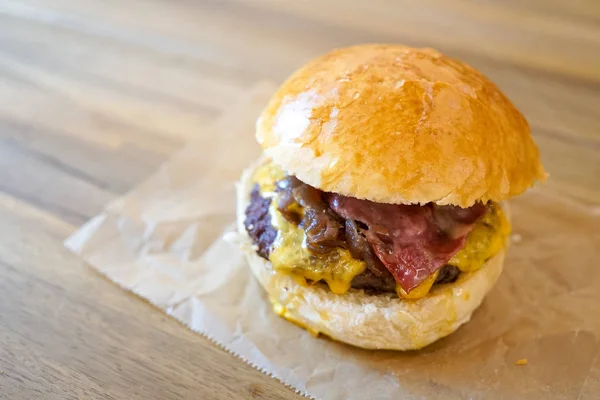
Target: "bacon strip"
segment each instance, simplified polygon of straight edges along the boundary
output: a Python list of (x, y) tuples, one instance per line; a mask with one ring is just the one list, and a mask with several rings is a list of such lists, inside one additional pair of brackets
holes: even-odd
[(438, 206), (434, 204), (418, 205), (400, 205), (384, 204), (333, 194), (327, 194), (326, 198), (332, 210), (343, 218), (359, 221), (367, 226), (362, 232), (379, 259), (405, 291), (409, 292), (416, 287), (430, 275), (445, 265), (464, 245), (466, 236), (473, 228), (476, 221), (486, 213), (487, 207), (480, 203), (466, 209), (452, 206)]

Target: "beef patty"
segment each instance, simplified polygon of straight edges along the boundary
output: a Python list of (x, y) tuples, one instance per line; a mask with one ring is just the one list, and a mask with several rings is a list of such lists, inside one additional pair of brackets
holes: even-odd
[(245, 212), (246, 217), (244, 223), (246, 229), (253, 242), (257, 247), (256, 251), (263, 258), (268, 259), (271, 251), (272, 245), (277, 235), (276, 229), (272, 226), (271, 219), (269, 212), (270, 200), (262, 197), (260, 193), (259, 186), (256, 184), (251, 193), (250, 202)]

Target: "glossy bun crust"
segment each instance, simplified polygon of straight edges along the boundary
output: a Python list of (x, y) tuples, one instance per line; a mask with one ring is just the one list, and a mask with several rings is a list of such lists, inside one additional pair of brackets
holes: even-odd
[(264, 288), (277, 311), (285, 318), (314, 333), (324, 334), (338, 341), (369, 349), (409, 350), (421, 348), (453, 332), (470, 319), (471, 315), (494, 285), (503, 269), (504, 251), (500, 252), (476, 272), (461, 274), (455, 283), (436, 286), (425, 298), (410, 301), (404, 300), (393, 294), (367, 295), (363, 290), (351, 289), (343, 295), (332, 294), (326, 285), (301, 286), (288, 275), (274, 272), (270, 262), (258, 256), (244, 227), (244, 213), (249, 201), (249, 194), (253, 185), (250, 181), (253, 167), (243, 174), (237, 189), (237, 241), (244, 252), (253, 273)]
[(423, 204), (430, 202), (468, 207), (478, 201), (501, 201), (521, 193), (546, 175), (528, 125), (524, 117), (492, 82), (471, 67), (431, 49), (417, 49), (396, 45), (363, 45), (333, 51), (314, 60), (298, 70), (279, 88), (257, 122), (257, 138), (268, 156), (289, 173), (319, 189), (383, 203)]

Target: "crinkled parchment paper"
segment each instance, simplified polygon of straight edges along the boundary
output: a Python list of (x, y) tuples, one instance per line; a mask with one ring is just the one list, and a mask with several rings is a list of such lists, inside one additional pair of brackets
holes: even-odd
[[(450, 336), (421, 351), (403, 353), (355, 349), (323, 338), (316, 338), (273, 314), (261, 289), (253, 279), (238, 249), (222, 238), (235, 220), (234, 184), (243, 168), (258, 156), (259, 149), (254, 140), (254, 121), (274, 88), (269, 85), (261, 85), (249, 93), (213, 126), (198, 132), (198, 137), (150, 178), (127, 195), (108, 205), (104, 212), (91, 220), (65, 242), (67, 247), (120, 286), (139, 295), (196, 331), (210, 338), (253, 365), (306, 395), (326, 399), (484, 399), (493, 398), (516, 399), (589, 399), (600, 398), (600, 227), (599, 213), (539, 187), (512, 201), (514, 232), (504, 272), (499, 282), (469, 323)], [(527, 365), (516, 365), (515, 361), (526, 358)]]

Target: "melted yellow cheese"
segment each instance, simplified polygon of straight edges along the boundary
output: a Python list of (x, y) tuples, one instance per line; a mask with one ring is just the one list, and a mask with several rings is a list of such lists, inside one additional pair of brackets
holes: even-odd
[[(347, 249), (336, 248), (323, 255), (315, 255), (306, 248), (304, 231), (298, 226), (287, 221), (277, 209), (277, 195), (275, 191), (275, 183), (285, 177), (285, 172), (272, 163), (267, 162), (256, 169), (251, 180), (258, 183), (263, 196), (272, 199), (270, 208), (271, 222), (278, 232), (269, 258), (276, 271), (289, 274), (300, 284), (305, 285), (321, 281), (326, 282), (333, 293), (342, 294), (350, 289), (352, 279), (367, 268), (364, 262), (353, 258)], [(463, 272), (471, 272), (477, 270), (503, 247), (510, 232), (510, 225), (497, 204), (493, 204), (490, 211), (478, 222), (467, 238), (464, 247), (448, 263), (457, 267)], [(439, 271), (430, 276), (418, 286), (408, 293), (397, 285), (397, 292), (400, 297), (407, 299), (418, 299), (427, 295), (434, 284)], [(301, 207), (293, 210), (302, 213)]]
[(396, 291), (399, 297), (412, 300), (417, 299), (424, 297), (428, 294), (436, 280), (439, 274), (439, 270), (428, 276), (423, 282), (422, 282), (416, 287), (408, 293), (398, 284), (396, 284)]
[(448, 263), (458, 268), (463, 272), (472, 272), (478, 270), (489, 259), (501, 250), (505, 245), (507, 236), (510, 234), (510, 224), (503, 213), (500, 207), (496, 204), (492, 204), (489, 211), (481, 218), (467, 237), (465, 245)]
[(278, 166), (271, 162), (267, 162), (262, 164), (257, 168), (255, 170), (252, 175), (251, 180), (259, 185), (260, 191), (263, 197), (271, 197), (268, 195), (274, 195), (276, 187), (276, 182), (286, 177), (286, 173)]

